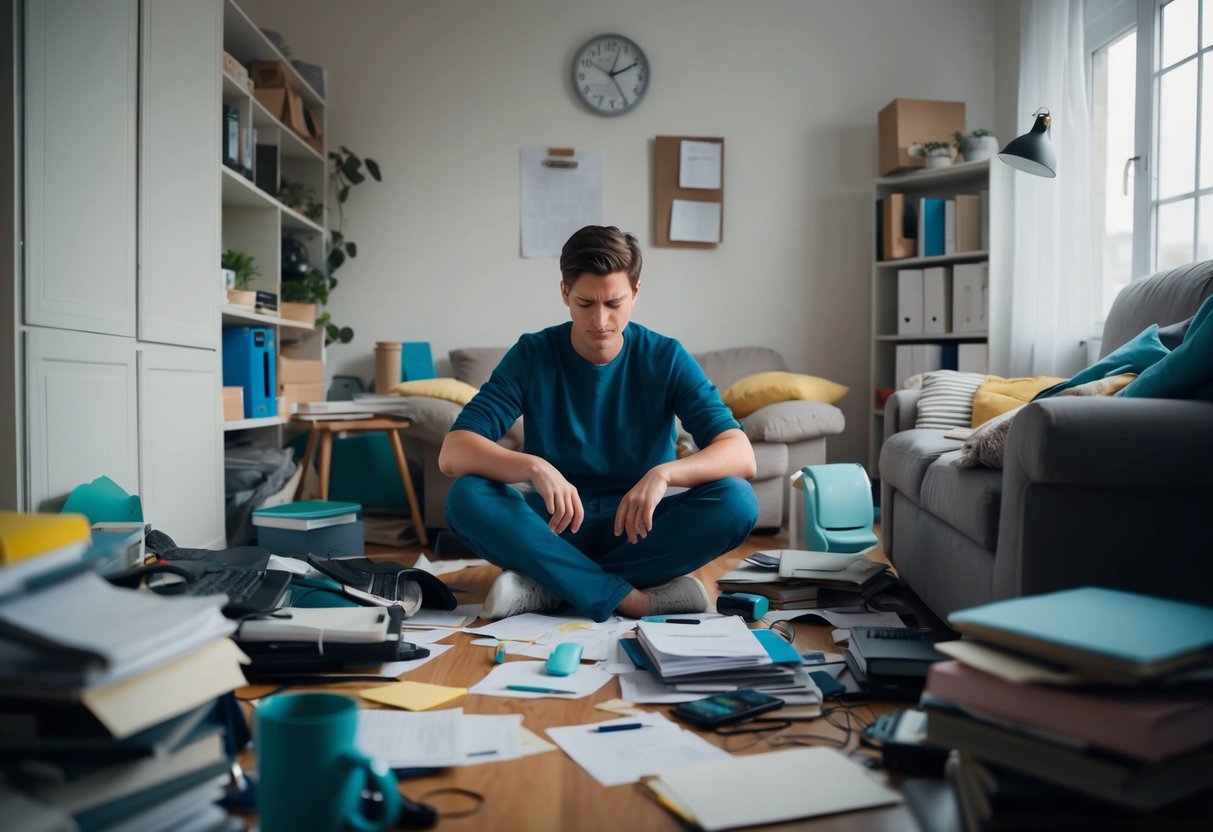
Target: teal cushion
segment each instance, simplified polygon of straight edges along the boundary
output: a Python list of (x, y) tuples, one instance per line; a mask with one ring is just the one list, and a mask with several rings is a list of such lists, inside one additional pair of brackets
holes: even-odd
[(1166, 356), (1141, 372), (1139, 377), (1115, 395), (1127, 397), (1170, 398), (1213, 400), (1213, 294), (1202, 303), (1189, 327), (1181, 344)]
[[(1069, 380), (1046, 389), (1035, 396), (1034, 401), (1054, 396), (1067, 389), (1091, 382), (1125, 373), (1142, 374), (1145, 370), (1169, 355), (1170, 351), (1161, 342), (1158, 334), (1159, 328), (1157, 324), (1152, 324), (1135, 337), (1094, 364), (1081, 371)], [(1138, 378), (1129, 387), (1138, 382)]]

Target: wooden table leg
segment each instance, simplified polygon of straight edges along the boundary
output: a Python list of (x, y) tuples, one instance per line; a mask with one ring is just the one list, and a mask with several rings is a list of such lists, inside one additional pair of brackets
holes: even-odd
[(329, 480), (331, 469), (332, 443), (332, 431), (324, 430), (320, 442), (320, 468), (319, 477), (320, 499), (327, 500), (329, 491)]
[(317, 441), (317, 430), (311, 429), (308, 434), (308, 439), (302, 465), (303, 472), (297, 485), (293, 498), (294, 502), (301, 499), (305, 486), (307, 477), (311, 470), (311, 467), (314, 460)]
[(387, 433), (390, 438), (402, 479), (406, 494), (414, 528), (421, 546), (428, 546), (428, 541), (424, 521), (411, 477), (409, 471), (408, 464), (400, 434), (398, 430), (388, 430)]

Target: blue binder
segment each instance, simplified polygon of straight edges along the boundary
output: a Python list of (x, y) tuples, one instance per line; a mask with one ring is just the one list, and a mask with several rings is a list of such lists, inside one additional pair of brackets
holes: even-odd
[(259, 418), (277, 415), (277, 400), (275, 336), (273, 330), (263, 327), (231, 327), (223, 330), (223, 378), (225, 386), (238, 386), (244, 388), (244, 418)]

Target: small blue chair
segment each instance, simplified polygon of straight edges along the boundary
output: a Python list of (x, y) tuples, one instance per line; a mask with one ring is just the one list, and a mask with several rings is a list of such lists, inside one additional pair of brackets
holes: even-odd
[(846, 553), (860, 552), (879, 542), (872, 531), (874, 512), (870, 481), (863, 467), (855, 462), (806, 466), (803, 470), (804, 528), (805, 547), (812, 551)]

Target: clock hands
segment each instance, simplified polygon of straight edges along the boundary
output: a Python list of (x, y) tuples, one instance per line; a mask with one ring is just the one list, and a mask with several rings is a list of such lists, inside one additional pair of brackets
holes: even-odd
[(628, 66), (618, 70), (612, 71), (609, 74), (612, 78), (629, 70), (637, 65), (639, 61), (635, 61)]
[(627, 98), (618, 82), (614, 76), (617, 73), (611, 73), (611, 81), (615, 86), (625, 106), (628, 104)]

